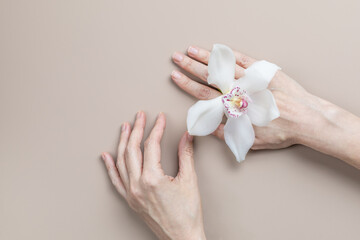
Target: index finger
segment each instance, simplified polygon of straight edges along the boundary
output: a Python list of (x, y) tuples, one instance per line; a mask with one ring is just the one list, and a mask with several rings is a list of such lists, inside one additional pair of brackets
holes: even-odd
[[(196, 46), (190, 46), (188, 49), (188, 55), (197, 60), (205, 64), (208, 64), (209, 59), (210, 55), (210, 51), (207, 50)], [(240, 69), (236, 69), (239, 75), (242, 75), (242, 68), (246, 69), (246, 68), (250, 67), (253, 63), (257, 61), (257, 60), (245, 54), (238, 51), (233, 50), (236, 60), (237, 65), (241, 67)]]

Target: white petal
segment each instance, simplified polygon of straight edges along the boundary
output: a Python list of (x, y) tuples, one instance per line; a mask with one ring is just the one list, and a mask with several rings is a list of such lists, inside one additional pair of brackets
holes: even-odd
[(209, 58), (208, 67), (208, 72), (209, 74), (207, 80), (209, 84), (214, 84), (224, 93), (228, 92), (233, 83), (235, 79), (235, 68), (236, 60), (233, 51), (228, 47), (224, 45), (219, 44), (215, 44), (212, 50)]
[(238, 162), (244, 160), (247, 153), (253, 144), (255, 137), (254, 131), (250, 120), (246, 114), (244, 114), (238, 118), (228, 118), (224, 128), (224, 135), (225, 141), (235, 156)]
[(211, 100), (202, 100), (197, 102), (189, 109), (187, 119), (187, 125), (188, 131), (191, 135), (202, 136), (208, 135), (215, 131), (221, 122), (224, 113), (223, 108), (223, 104), (221, 99), (222, 95), (218, 97)]
[(259, 92), (250, 95), (251, 100), (252, 100), (249, 104), (247, 109), (248, 111), (247, 113), (252, 123), (257, 126), (265, 126), (271, 121), (279, 117), (280, 115), (279, 111), (276, 104), (275, 100), (270, 90), (266, 89)]
[(281, 68), (274, 64), (266, 61), (265, 60), (261, 60), (254, 63), (248, 68), (244, 70), (245, 74), (244, 77), (241, 78), (237, 80), (235, 84), (246, 90), (248, 94), (254, 93), (262, 90), (266, 89), (268, 85), (276, 73)]

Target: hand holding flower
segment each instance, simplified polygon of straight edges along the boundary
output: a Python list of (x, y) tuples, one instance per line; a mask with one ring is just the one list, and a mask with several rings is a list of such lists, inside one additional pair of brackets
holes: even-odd
[(228, 119), (224, 128), (224, 137), (226, 142), (236, 157), (238, 161), (244, 160), (247, 153), (254, 142), (255, 136), (251, 123), (258, 126), (266, 126), (271, 121), (279, 116), (279, 112), (271, 92), (266, 89), (269, 83), (279, 68), (274, 64), (264, 61), (258, 61), (244, 71), (245, 75), (239, 79), (235, 80), (235, 68), (236, 62), (235, 57), (231, 49), (224, 45), (216, 44), (210, 54), (208, 66), (208, 83), (212, 84), (219, 88), (223, 95), (207, 101), (201, 100), (189, 109), (187, 121), (188, 130), (190, 134), (201, 136), (207, 135), (215, 131), (221, 122), (224, 112)]
[[(299, 129), (304, 128), (303, 122), (307, 122), (309, 117), (309, 111), (316, 111), (308, 108), (312, 103), (314, 98), (303, 88), (299, 84), (284, 73), (278, 70), (269, 84), (265, 83), (267, 87), (266, 93), (264, 97), (270, 99), (269, 92), (273, 95), (278, 109), (280, 113), (279, 117), (272, 121), (276, 116), (270, 113), (276, 113), (273, 105), (273, 111), (268, 112), (267, 118), (262, 121), (257, 121), (253, 118), (256, 123), (254, 127), (255, 137), (254, 143), (250, 147), (253, 149), (274, 149), (283, 148), (299, 142)], [(208, 82), (209, 73), (207, 64), (209, 63), (210, 56), (210, 52), (204, 49), (197, 47), (189, 47), (188, 52), (189, 57), (179, 52), (174, 53), (173, 58), (174, 62), (181, 68), (205, 82)], [(215, 99), (223, 94), (219, 91), (191, 79), (185, 75), (178, 71), (173, 71), (172, 78), (176, 84), (186, 92), (200, 100), (206, 100)], [(236, 64), (234, 70), (235, 79), (243, 78), (250, 67), (261, 62), (234, 50)], [(212, 134), (224, 140), (224, 124), (220, 124)], [(250, 84), (246, 78), (242, 86), (246, 87)], [(271, 104), (271, 101), (266, 101), (267, 104)], [(262, 85), (254, 85), (255, 88)], [(246, 104), (250, 104), (245, 98)], [(250, 107), (247, 107), (251, 113)], [(265, 124), (270, 121), (268, 125)]]
[[(303, 144), (316, 150), (333, 156), (343, 160), (352, 165), (360, 169), (360, 133), (360, 118), (345, 110), (323, 99), (311, 94), (307, 91), (294, 80), (282, 71), (277, 72), (267, 87), (273, 95), (280, 113), (280, 117), (272, 121), (266, 126), (254, 126), (255, 140), (251, 148), (252, 150), (269, 149), (278, 149), (287, 147), (296, 144)], [(180, 68), (206, 82), (209, 75), (207, 63), (209, 62), (210, 52), (204, 49), (197, 47), (189, 47), (188, 52), (189, 57), (179, 52), (174, 53), (173, 60)], [(222, 94), (215, 89), (195, 81), (178, 71), (173, 71), (172, 78), (176, 84), (186, 92), (195, 97), (201, 100), (207, 100), (217, 98)], [(258, 61), (238, 51), (233, 51), (236, 59), (235, 72), (235, 79), (243, 77), (247, 69)], [(213, 134), (219, 138), (224, 140), (224, 124), (220, 124)]]

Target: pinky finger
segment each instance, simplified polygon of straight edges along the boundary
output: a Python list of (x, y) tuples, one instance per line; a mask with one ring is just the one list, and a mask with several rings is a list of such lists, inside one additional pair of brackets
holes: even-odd
[(126, 197), (126, 192), (124, 186), (124, 185), (121, 179), (117, 168), (113, 159), (109, 153), (104, 152), (103, 154), (102, 152), (102, 158), (105, 164), (110, 178), (117, 191), (119, 192), (121, 196)]

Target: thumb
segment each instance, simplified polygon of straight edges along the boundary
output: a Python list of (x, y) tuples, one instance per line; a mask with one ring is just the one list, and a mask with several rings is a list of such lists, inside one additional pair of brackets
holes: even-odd
[(179, 143), (178, 151), (179, 159), (179, 169), (178, 176), (176, 177), (181, 177), (186, 175), (190, 175), (194, 173), (195, 171), (194, 165), (193, 150), (193, 136), (192, 136), (187, 132), (185, 132), (182, 137)]

